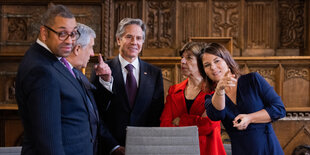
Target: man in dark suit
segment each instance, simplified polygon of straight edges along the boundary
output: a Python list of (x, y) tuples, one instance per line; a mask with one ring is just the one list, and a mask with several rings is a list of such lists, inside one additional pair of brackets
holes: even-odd
[(112, 154), (124, 154), (125, 148), (126, 126), (159, 126), (160, 122), (160, 118), (164, 105), (164, 95), (162, 74), (160, 69), (145, 62), (139, 59), (138, 55), (141, 52), (145, 37), (146, 28), (143, 22), (139, 19), (126, 18), (120, 21), (116, 34), (117, 42), (119, 46), (119, 55), (113, 59), (104, 63), (101, 58), (97, 67), (95, 67), (95, 72), (97, 76), (92, 76), (92, 80), (97, 88), (97, 93), (102, 92), (106, 95), (95, 95), (100, 113), (101, 113), (107, 126), (113, 137), (109, 141), (109, 143), (104, 143), (104, 147)]
[(99, 116), (96, 104), (94, 97), (93, 92), (96, 91), (96, 87), (92, 84), (89, 81), (85, 75), (80, 71), (82, 68), (86, 68), (90, 58), (90, 56), (94, 56), (94, 52), (93, 48), (94, 44), (94, 40), (96, 37), (94, 30), (84, 24), (78, 23), (77, 25), (77, 29), (80, 34), (80, 35), (79, 39), (77, 39), (72, 51), (70, 55), (66, 58), (72, 68), (74, 73), (75, 73), (77, 79), (80, 83), (86, 94), (87, 100), (88, 101), (87, 108), (89, 112), (89, 119), (91, 123), (91, 129), (92, 137), (95, 141), (94, 146), (94, 155), (98, 154), (98, 144), (99, 138), (104, 139), (110, 139), (105, 137), (107, 136), (111, 136), (104, 125), (102, 120), (99, 117)]
[(86, 94), (73, 73), (68, 63), (64, 58), (70, 54), (75, 42), (79, 37), (79, 33), (77, 30), (77, 23), (72, 13), (65, 7), (61, 5), (53, 5), (45, 13), (41, 22), (39, 36), (36, 42), (28, 50), (25, 54), (23, 59), (19, 67), (16, 82), (16, 97), (20, 113), (24, 127), (24, 139), (21, 155), (92, 155), (94, 142), (95, 140), (92, 136), (91, 130), (90, 115), (88, 111)]

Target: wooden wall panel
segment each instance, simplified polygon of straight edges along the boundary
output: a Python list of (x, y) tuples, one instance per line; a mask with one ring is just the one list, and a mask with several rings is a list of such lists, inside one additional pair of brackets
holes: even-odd
[(36, 40), (39, 30), (39, 23), (43, 13), (47, 7), (45, 6), (35, 6), (13, 5), (0, 5), (2, 15), (0, 21), (1, 19), (1, 38), (0, 55), (23, 55), (29, 46)]
[(274, 12), (273, 11), (275, 10), (274, 3), (273, 1), (247, 1), (245, 15), (244, 14), (245, 20), (245, 31), (246, 29), (245, 36), (245, 45), (246, 45), (244, 53), (241, 54), (244, 56), (271, 56), (275, 55), (274, 47), (275, 41), (275, 16), (273, 16)]
[[(34, 42), (38, 34), (39, 22), (43, 13), (52, 2), (56, 4), (65, 4), (77, 17), (77, 21), (90, 26), (96, 31), (97, 37), (95, 41), (95, 54), (101, 53), (108, 58), (118, 55), (118, 47), (115, 41), (115, 33), (118, 22), (124, 17), (141, 18), (147, 26), (147, 36), (141, 55), (142, 59), (162, 68), (164, 83), (165, 95), (169, 87), (184, 80), (180, 73), (180, 59), (178, 55), (178, 49), (191, 37), (233, 37), (233, 54), (241, 67), (244, 73), (255, 71), (259, 72), (275, 89), (282, 98), (287, 109), (287, 117), (273, 124), (280, 142), (286, 154), (290, 154), (298, 146), (302, 144), (309, 144), (310, 102), (310, 85), (309, 81), (310, 57), (271, 57), (275, 56), (310, 56), (310, 2), (306, 0), (210, 0), (9, 0), (0, 0), (0, 104), (7, 103), (17, 103), (14, 99), (14, 81), (18, 65), (29, 45)], [(6, 117), (7, 112), (0, 111), (0, 146), (12, 144), (17, 140), (13, 140), (8, 143), (3, 138), (9, 139), (20, 136), (20, 129), (14, 133), (8, 133), (13, 128), (19, 128), (16, 124), (16, 117), (13, 119)], [(97, 57), (92, 59), (86, 70), (86, 75), (90, 77), (92, 67), (97, 61)], [(12, 134), (12, 137), (5, 137), (5, 133)], [(12, 120), (9, 124), (6, 119)]]
[(241, 28), (243, 27), (242, 20), (242, 1), (237, 0), (231, 1), (214, 0), (210, 8), (212, 21), (211, 26), (211, 36), (214, 37), (232, 37), (233, 39), (233, 47), (234, 45), (233, 55), (238, 56), (240, 56), (241, 53), (240, 53), (242, 34)]
[(115, 35), (117, 28), (119, 22), (124, 18), (137, 18), (144, 19), (142, 18), (143, 10), (142, 1), (135, 0), (131, 0), (125, 1), (118, 0), (110, 2), (112, 3), (112, 5), (113, 9), (111, 10), (110, 19), (110, 21), (109, 19), (111, 29), (110, 30), (110, 43), (109, 43), (112, 48), (113, 53), (107, 55), (110, 56), (114, 56), (118, 55), (118, 46), (116, 42)]
[(208, 10), (209, 10), (207, 1), (193, 1), (195, 2), (187, 1), (181, 1), (178, 6), (177, 13), (178, 14), (177, 23), (178, 23), (176, 28), (178, 33), (176, 34), (177, 38), (176, 37), (178, 47), (182, 46), (188, 41), (190, 37), (205, 37), (209, 36), (209, 14)]
[(305, 40), (305, 36), (306, 34), (304, 33), (306, 24), (303, 22), (307, 21), (303, 18), (305, 18), (306, 9), (305, 2), (304, 0), (295, 1), (279, 0), (278, 4), (279, 28), (279, 46), (277, 51), (277, 55), (286, 55), (284, 54), (299, 55), (305, 48), (304, 42)]
[(142, 53), (142, 56), (171, 56), (175, 55), (175, 49), (174, 51), (175, 45), (174, 43), (175, 39), (175, 6), (176, 6), (174, 1), (146, 1), (145, 6), (145, 13), (144, 11), (145, 17), (145, 22), (147, 26), (147, 39), (144, 45), (144, 49)]
[(95, 43), (94, 48), (94, 52), (97, 53), (101, 52), (101, 41), (102, 43), (101, 34), (101, 29), (102, 25), (101, 14), (102, 14), (101, 10), (101, 6), (95, 5), (67, 5), (67, 6), (70, 10), (76, 16), (76, 20), (77, 22), (85, 24), (90, 27), (95, 31), (96, 35)]
[[(274, 130), (281, 145), (285, 154), (287, 155), (291, 155), (295, 149), (299, 146), (304, 145), (308, 145), (309, 147), (310, 141), (310, 124), (309, 115), (307, 116), (302, 116), (296, 117), (294, 118), (299, 118), (298, 120), (293, 118), (289, 118), (274, 122), (273, 125)], [(305, 154), (305, 153), (306, 152), (302, 153)]]
[(295, 66), (297, 67), (289, 66), (284, 66), (285, 72), (284, 78), (283, 87), (288, 89), (283, 89), (283, 94), (282, 98), (284, 103), (286, 107), (310, 107), (310, 82), (309, 71), (310, 67), (309, 65), (307, 66)]

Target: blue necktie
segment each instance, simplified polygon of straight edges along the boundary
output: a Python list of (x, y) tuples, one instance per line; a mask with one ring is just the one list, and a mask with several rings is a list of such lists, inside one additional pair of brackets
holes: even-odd
[(133, 74), (133, 66), (132, 64), (128, 64), (125, 68), (126, 68), (128, 72), (127, 74), (126, 83), (126, 87), (129, 103), (130, 107), (132, 108), (134, 105), (137, 89), (137, 83), (135, 78)]

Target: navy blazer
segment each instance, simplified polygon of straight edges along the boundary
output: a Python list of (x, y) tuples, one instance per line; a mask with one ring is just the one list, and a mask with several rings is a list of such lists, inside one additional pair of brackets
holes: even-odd
[[(114, 80), (112, 89), (113, 93), (112, 93), (102, 86), (97, 75), (96, 77), (93, 71), (91, 80), (97, 89), (95, 97), (99, 111), (108, 127), (110, 132), (113, 137), (105, 140), (104, 147), (109, 151), (117, 145), (125, 146), (126, 128), (128, 126), (160, 126), (160, 118), (164, 105), (164, 99), (163, 80), (161, 70), (159, 68), (149, 64), (139, 59), (140, 67), (139, 82), (139, 86), (136, 97), (134, 107), (130, 108), (122, 72), (121, 65), (118, 56), (113, 59), (106, 62), (111, 69)], [(106, 94), (104, 96), (97, 94), (100, 93)]]
[(85, 92), (79, 83), (58, 59), (54, 55), (36, 42), (26, 53), (19, 67), (16, 79), (16, 97), (20, 113), (24, 127), (24, 140), (21, 154), (26, 155), (43, 155), (49, 155), (53, 154), (58, 155), (70, 154), (79, 155), (93, 155), (93, 146), (94, 140), (91, 133), (90, 115), (89, 115), (87, 107), (87, 100)]

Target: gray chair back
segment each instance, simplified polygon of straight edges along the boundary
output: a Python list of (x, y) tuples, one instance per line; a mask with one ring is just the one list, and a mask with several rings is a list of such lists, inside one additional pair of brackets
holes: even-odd
[(126, 141), (126, 145), (125, 149), (126, 155), (135, 155), (139, 154), (148, 155), (168, 155), (172, 154), (177, 155), (175, 154), (182, 155), (200, 155), (199, 142), (198, 134), (198, 130), (197, 126), (181, 127), (132, 127), (128, 126), (127, 129)]

